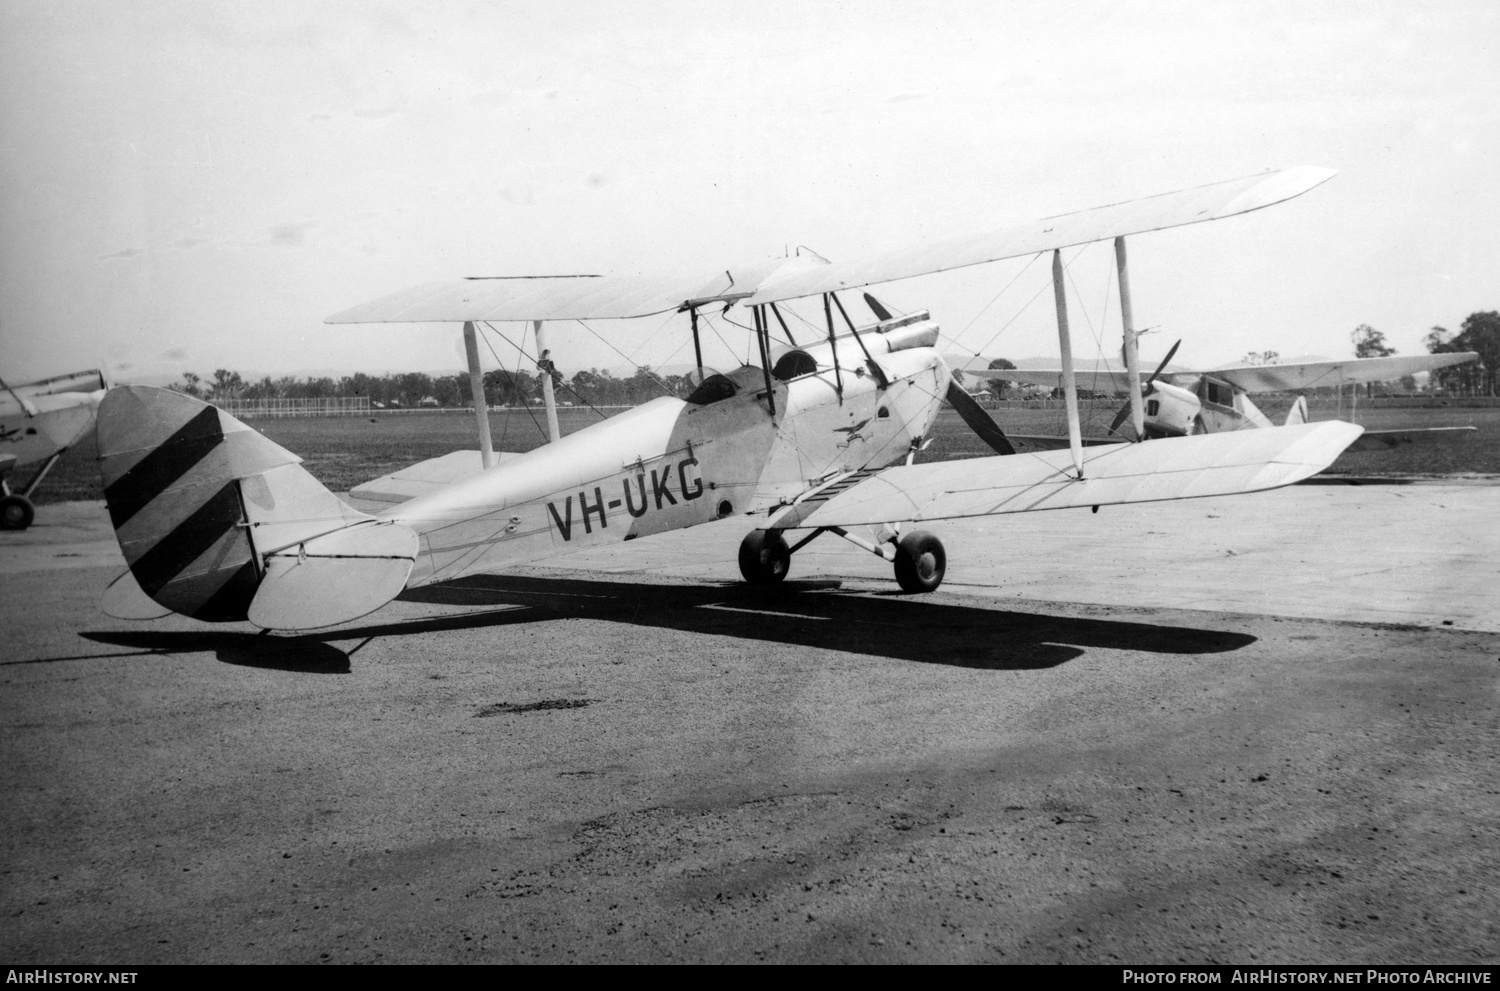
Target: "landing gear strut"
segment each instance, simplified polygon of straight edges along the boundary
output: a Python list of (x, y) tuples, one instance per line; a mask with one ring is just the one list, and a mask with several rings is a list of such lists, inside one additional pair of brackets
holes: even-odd
[(35, 512), (34, 505), (29, 498), (61, 456), (62, 450), (53, 453), (43, 466), (32, 479), (26, 488), (24, 494), (13, 491), (6, 478), (8, 471), (0, 471), (0, 530), (23, 530), (29, 527), (34, 520)]
[(788, 572), (791, 554), (823, 532), (831, 532), (893, 564), (896, 578), (901, 588), (910, 594), (935, 591), (942, 582), (946, 567), (946, 553), (940, 540), (932, 532), (918, 530), (903, 535), (894, 527), (884, 527), (874, 543), (849, 533), (841, 527), (818, 528), (790, 548), (780, 530), (753, 530), (744, 537), (739, 552), (739, 567), (746, 581), (752, 585), (767, 587), (781, 582)]
[(789, 546), (779, 530), (753, 530), (744, 537), (740, 548), (738, 558), (739, 568), (746, 581), (751, 585), (770, 586), (778, 584), (785, 578), (789, 568), (791, 553)]

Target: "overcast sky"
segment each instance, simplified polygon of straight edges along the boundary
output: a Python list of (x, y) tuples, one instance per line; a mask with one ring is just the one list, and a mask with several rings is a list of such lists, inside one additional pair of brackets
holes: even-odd
[[(672, 270), (704, 275), (805, 244), (831, 259), (1299, 164), (1340, 169), (1333, 181), (1288, 204), (1221, 222), (1139, 236), (1131, 240), (1132, 290), (1148, 359), (1183, 337), (1178, 363), (1213, 366), (1253, 351), (1346, 356), (1353, 327), (1371, 323), (1402, 353), (1419, 353), (1427, 329), (1500, 304), (1500, 3), (1386, 3), (780, 3), (162, 2), (0, 2), (0, 374), (14, 382), (105, 363), (118, 379), (147, 381), (224, 367), (257, 374), (460, 369), (463, 355), (456, 326), (324, 326), (325, 315), (414, 283), (463, 275)], [(957, 350), (1018, 358), (1057, 352), (1046, 259), (1009, 262), (892, 284), (877, 293), (901, 309), (931, 308)], [(1112, 252), (1101, 244), (1072, 257), (1075, 353), (1117, 352), (1118, 310), (1108, 291)], [(634, 361), (660, 366), (688, 360), (685, 318), (591, 324)], [(627, 362), (583, 327), (557, 323), (551, 341), (562, 370)], [(709, 363), (738, 363), (714, 340)], [(497, 359), (513, 366), (516, 353), (496, 340)]]

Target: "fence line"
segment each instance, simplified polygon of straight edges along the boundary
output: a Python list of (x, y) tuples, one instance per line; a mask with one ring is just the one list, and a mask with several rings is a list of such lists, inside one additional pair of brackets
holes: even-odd
[(365, 414), (371, 411), (369, 396), (337, 396), (330, 397), (290, 399), (274, 398), (214, 400), (213, 405), (236, 417), (343, 416)]
[[(474, 416), (473, 406), (373, 406), (368, 396), (339, 396), (332, 397), (291, 399), (211, 400), (211, 404), (238, 418), (266, 418), (305, 416), (347, 416), (427, 414), (458, 414)], [(528, 406), (489, 406), (490, 413), (524, 412), (528, 409), (540, 415), (542, 409), (540, 403)], [(614, 412), (634, 407), (628, 405), (596, 405), (591, 409)], [(565, 415), (569, 410), (589, 411), (592, 407), (559, 405), (558, 412)]]

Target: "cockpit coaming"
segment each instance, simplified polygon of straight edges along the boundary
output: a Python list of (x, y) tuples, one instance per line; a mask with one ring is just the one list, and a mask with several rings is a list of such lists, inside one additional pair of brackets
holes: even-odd
[[(761, 470), (752, 486), (748, 480), (725, 481), (750, 512), (788, 501), (818, 481), (841, 472), (894, 463), (922, 442), (937, 416), (951, 376), (934, 348), (939, 328), (925, 311), (860, 329), (857, 340), (853, 333), (773, 353), (771, 387), (774, 391), (774, 418), (762, 367), (748, 364), (726, 374), (706, 370), (700, 385), (688, 396), (689, 419), (726, 420), (702, 432), (723, 445), (737, 422), (743, 429), (766, 436)], [(755, 418), (745, 419), (747, 406), (759, 411)]]

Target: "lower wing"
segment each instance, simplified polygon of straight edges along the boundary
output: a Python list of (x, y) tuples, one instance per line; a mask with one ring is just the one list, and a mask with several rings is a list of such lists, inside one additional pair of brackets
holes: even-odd
[(1410, 445), (1448, 444), (1462, 442), (1477, 432), (1477, 427), (1471, 426), (1368, 430), (1349, 447), (1350, 451), (1383, 451)]
[(1224, 495), (1264, 490), (1294, 483), (1325, 469), (1362, 433), (1362, 427), (1338, 421), (1092, 447), (1085, 450), (1083, 479), (1075, 478), (1069, 451), (981, 458), (893, 467), (870, 476), (831, 498), (794, 505), (774, 521), (778, 529), (868, 525)]

